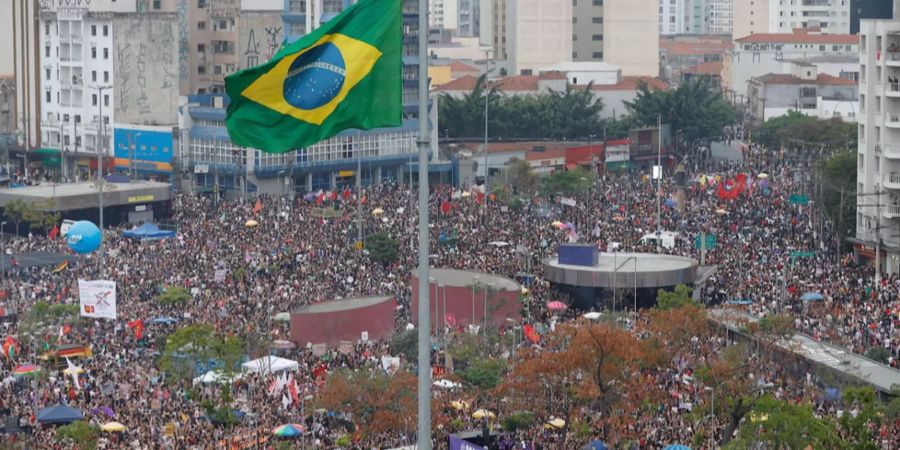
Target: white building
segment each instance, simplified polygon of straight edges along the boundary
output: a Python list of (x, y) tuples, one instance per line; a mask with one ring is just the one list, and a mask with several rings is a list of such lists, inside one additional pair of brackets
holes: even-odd
[[(730, 73), (730, 77), (723, 79), (724, 88), (732, 90), (738, 95), (747, 95), (747, 85), (751, 78), (758, 77), (768, 74), (776, 74), (785, 73), (785, 61), (790, 60), (815, 58), (823, 56), (840, 56), (855, 55), (859, 49), (857, 36), (844, 34), (825, 34), (803, 30), (798, 30), (793, 33), (759, 33), (736, 39), (734, 49), (725, 55), (725, 73)], [(840, 77), (842, 73), (828, 73), (828, 75)], [(827, 72), (819, 69), (819, 73)]]
[(851, 7), (854, 2), (850, 0), (735, 0), (734, 4), (733, 21), (733, 31), (735, 38), (757, 33), (780, 33), (789, 32), (796, 28), (820, 28), (823, 32), (835, 34), (846, 34), (851, 32)]
[[(454, 27), (446, 26), (443, 28), (452, 29), (456, 29), (459, 37), (478, 37), (480, 32), (481, 14), (481, 4), (479, 0), (444, 0), (445, 4), (445, 17), (451, 10), (456, 14)], [(453, 5), (448, 7), (447, 3), (452, 1)]]
[(857, 205), (855, 247), (857, 257), (874, 262), (876, 243), (880, 239), (880, 256), (882, 270), (892, 274), (900, 271), (900, 207), (900, 80), (900, 22), (896, 15), (899, 2), (895, 1), (895, 18), (891, 20), (861, 20), (860, 35), (859, 123), (857, 164), (858, 168), (856, 203)]
[[(84, 154), (96, 154), (99, 145), (108, 154), (112, 148), (115, 98), (113, 88), (94, 89), (113, 85), (115, 67), (114, 63), (113, 16), (108, 12), (135, 12), (135, 3), (105, 1), (74, 7), (59, 6), (53, 1), (41, 12), (39, 25), (40, 39), (40, 75), (42, 85), (41, 100), (41, 146), (47, 148), (60, 149), (63, 153)], [(101, 143), (101, 122), (105, 128)]]
[(519, 0), (505, 3), (507, 7), (506, 46), (508, 66), (511, 74), (522, 74), (533, 73), (546, 66), (571, 60), (572, 50), (572, 0)]
[(705, 19), (699, 33), (702, 34), (732, 34), (733, 28), (733, 22), (734, 2), (739, 0), (702, 0), (705, 7), (703, 10)]
[(690, 32), (690, 4), (691, 0), (659, 0), (659, 35), (666, 35), (681, 34)]
[(452, 30), (456, 30), (459, 25), (459, 13), (458, 8), (459, 4), (459, 0), (429, 0), (429, 23), (430, 27), (434, 28)]

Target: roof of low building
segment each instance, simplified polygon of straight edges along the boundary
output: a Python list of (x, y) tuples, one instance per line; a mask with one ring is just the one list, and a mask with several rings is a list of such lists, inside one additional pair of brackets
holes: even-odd
[(776, 85), (800, 85), (804, 84), (811, 85), (850, 86), (858, 85), (855, 81), (822, 73), (818, 74), (816, 80), (805, 80), (790, 74), (776, 74), (770, 73), (753, 79), (765, 84)]
[(724, 66), (723, 62), (706, 62), (685, 69), (681, 72), (684, 73), (698, 75), (709, 75), (720, 76), (723, 70)]
[(859, 36), (854, 34), (831, 34), (811, 33), (806, 30), (798, 30), (793, 33), (759, 33), (735, 39), (735, 42), (742, 43), (778, 43), (801, 44), (825, 44), (848, 45), (857, 45), (859, 41)]

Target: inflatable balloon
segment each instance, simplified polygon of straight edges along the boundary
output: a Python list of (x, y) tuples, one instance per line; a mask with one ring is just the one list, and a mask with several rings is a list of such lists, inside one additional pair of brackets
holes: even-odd
[(102, 238), (101, 232), (95, 224), (89, 221), (78, 221), (70, 227), (66, 235), (67, 244), (73, 251), (79, 254), (84, 254), (89, 253), (95, 250), (100, 246)]

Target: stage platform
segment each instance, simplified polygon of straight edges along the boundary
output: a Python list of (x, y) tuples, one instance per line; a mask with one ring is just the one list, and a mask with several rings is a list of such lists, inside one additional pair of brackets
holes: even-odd
[(558, 256), (548, 258), (543, 261), (544, 275), (545, 279), (558, 284), (582, 288), (621, 289), (635, 288), (640, 289), (671, 287), (680, 284), (692, 285), (698, 278), (699, 263), (691, 258), (669, 255), (642, 253), (600, 253), (598, 264), (591, 266), (568, 265), (559, 263)]

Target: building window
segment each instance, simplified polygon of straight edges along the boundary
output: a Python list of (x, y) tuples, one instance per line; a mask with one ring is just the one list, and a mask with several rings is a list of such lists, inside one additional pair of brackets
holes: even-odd
[(104, 82), (109, 82), (109, 73), (108, 71), (104, 71)]
[(592, 55), (593, 59), (602, 60), (603, 58), (603, 52), (593, 52)]
[(593, 0), (593, 5), (596, 6), (603, 6), (603, 0)]
[(597, 24), (602, 24), (603, 22), (603, 17), (593, 17), (592, 19), (592, 23)]
[(573, 33), (572, 37), (572, 41), (575, 42), (577, 42), (577, 34), (575, 34)]
[(98, 98), (97, 94), (92, 94), (92, 106), (97, 106), (98, 104)]
[(49, 81), (51, 76), (51, 70), (49, 69), (45, 69), (45, 79)]
[(96, 82), (97, 80), (97, 72), (92, 70), (91, 75), (92, 82)]
[(74, 121), (76, 124), (80, 124), (81, 122), (81, 116), (79, 115), (75, 115), (74, 117)]
[(45, 48), (45, 57), (48, 58), (51, 56), (50, 53), (50, 48), (51, 47), (47, 46)]
[(97, 36), (97, 29), (96, 25), (91, 25), (91, 36)]
[(68, 123), (70, 118), (69, 114), (64, 114), (63, 117), (63, 122)]
[(109, 106), (109, 96), (110, 95), (106, 94), (104, 96), (104, 106)]
[(205, 66), (201, 65), (199, 65), (197, 69), (199, 75), (200, 74), (204, 74), (206, 73), (206, 69)]
[(205, 30), (206, 28), (206, 22), (204, 21), (202, 21), (197, 23), (197, 29), (200, 30)]
[(160, 10), (161, 8), (161, 0), (153, 0), (153, 9), (156, 10)]
[(45, 92), (45, 99), (46, 103), (51, 103), (52, 100), (51, 91), (50, 92), (49, 90)]
[(214, 65), (214, 74), (217, 75), (221, 75), (222, 73), (222, 69), (221, 65)]
[(50, 23), (48, 22), (49, 23), (45, 23), (45, 35), (49, 35), (51, 34), (50, 27)]
[(109, 59), (109, 50), (108, 48), (104, 48), (103, 51), (103, 59), (105, 60)]
[(108, 25), (103, 25), (103, 36), (108, 36), (109, 34), (109, 32)]
[(602, 41), (603, 39), (603, 35), (601, 34), (596, 34), (592, 35), (592, 40), (595, 41)]
[(198, 44), (197, 47), (197, 51), (200, 53), (204, 53), (205, 51), (205, 44)]
[(91, 57), (92, 59), (96, 59), (97, 58), (97, 54), (96, 47), (92, 47), (91, 50)]

